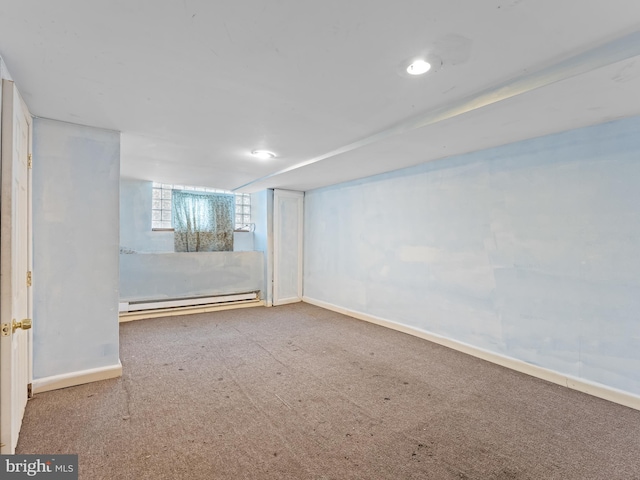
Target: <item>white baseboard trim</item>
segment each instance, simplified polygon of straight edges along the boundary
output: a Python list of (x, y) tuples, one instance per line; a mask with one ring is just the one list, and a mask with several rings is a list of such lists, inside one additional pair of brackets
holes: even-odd
[(32, 380), (32, 390), (34, 394), (50, 391), (102, 380), (119, 377), (122, 375), (122, 365), (120, 361), (115, 365), (79, 371)]
[(284, 299), (277, 300), (279, 301), (273, 303), (273, 306), (278, 306), (290, 304), (295, 303), (302, 302), (302, 299), (299, 297), (292, 297)]
[(564, 374), (496, 353), (423, 330), (405, 325), (379, 317), (348, 309), (320, 300), (305, 296), (302, 301), (355, 318), (382, 326), (421, 338), (499, 365), (560, 385), (635, 409), (640, 411), (640, 396), (598, 383)]

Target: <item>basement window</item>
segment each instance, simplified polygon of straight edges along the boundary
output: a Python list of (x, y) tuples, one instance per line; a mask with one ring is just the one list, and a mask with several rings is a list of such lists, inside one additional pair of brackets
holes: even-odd
[(224, 190), (211, 188), (181, 185), (164, 184), (153, 182), (152, 187), (152, 224), (151, 226), (153, 231), (173, 231), (172, 194), (174, 190), (192, 191), (205, 193), (218, 193), (233, 194), (235, 198), (235, 231), (243, 231), (248, 232), (253, 230), (253, 226), (251, 222), (251, 205), (250, 194), (236, 193)]

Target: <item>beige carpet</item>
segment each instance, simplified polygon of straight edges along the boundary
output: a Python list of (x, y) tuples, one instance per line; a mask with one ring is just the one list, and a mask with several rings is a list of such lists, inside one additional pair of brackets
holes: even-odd
[(40, 394), (29, 402), (17, 453), (79, 453), (80, 479), (611, 479), (640, 479), (640, 412), (538, 380), (410, 336), (304, 304), (268, 308), (255, 308), (133, 322), (121, 325), (121, 357), (125, 370), (122, 378)]

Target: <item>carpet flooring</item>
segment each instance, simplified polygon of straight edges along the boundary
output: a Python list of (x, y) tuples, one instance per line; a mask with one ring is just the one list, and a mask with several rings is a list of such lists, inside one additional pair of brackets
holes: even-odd
[(255, 308), (137, 321), (121, 325), (121, 358), (124, 369), (123, 377), (40, 394), (29, 401), (16, 453), (79, 453), (80, 479), (452, 479), (640, 479), (640, 412), (521, 374), (417, 338), (303, 303), (270, 308)]

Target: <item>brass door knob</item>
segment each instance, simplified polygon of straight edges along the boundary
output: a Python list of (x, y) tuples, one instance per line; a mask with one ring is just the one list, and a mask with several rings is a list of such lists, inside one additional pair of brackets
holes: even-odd
[(32, 328), (32, 320), (30, 319), (24, 319), (20, 322), (17, 322), (14, 318), (12, 328), (13, 333), (15, 333), (15, 330), (19, 328), (26, 330)]

